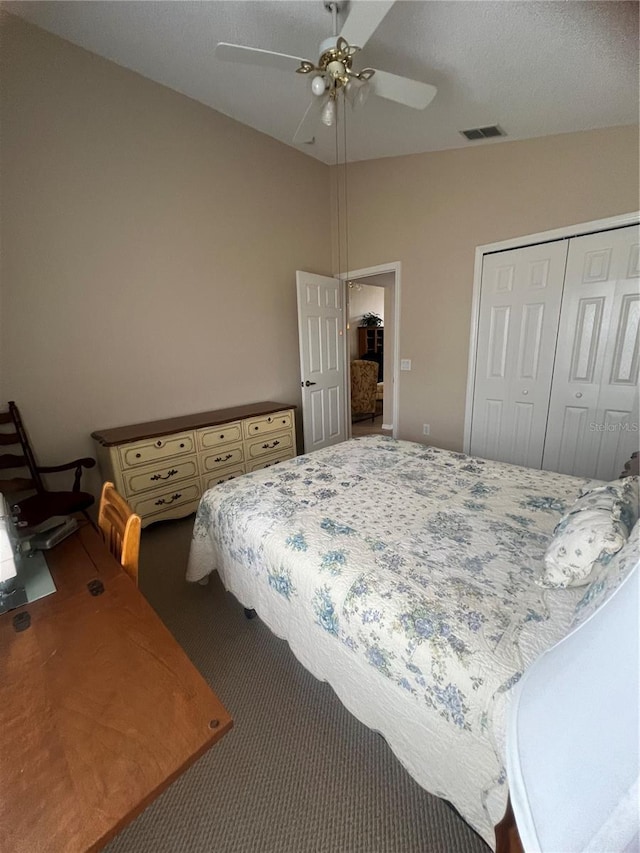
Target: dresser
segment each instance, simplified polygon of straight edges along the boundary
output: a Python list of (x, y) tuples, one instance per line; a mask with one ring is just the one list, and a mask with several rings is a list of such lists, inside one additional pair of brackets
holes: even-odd
[(102, 479), (112, 481), (136, 513), (141, 516), (143, 527), (156, 521), (184, 517), (195, 511), (204, 491), (237, 476), (277, 464), (296, 455), (295, 406), (269, 401), (242, 406), (92, 432)]

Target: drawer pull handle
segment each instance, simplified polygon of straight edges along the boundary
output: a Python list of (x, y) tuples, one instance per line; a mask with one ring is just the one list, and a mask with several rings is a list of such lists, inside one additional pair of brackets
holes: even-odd
[(151, 475), (150, 479), (151, 481), (166, 480), (170, 479), (173, 476), (178, 473), (178, 469), (170, 469), (165, 477), (160, 474)]
[(257, 425), (255, 425), (254, 428), (255, 431), (258, 431), (259, 430), (259, 426)]
[(156, 443), (156, 446), (160, 448), (161, 447), (163, 446), (163, 442), (160, 440), (159, 439)]
[(271, 444), (266, 443), (262, 445), (262, 449), (271, 449), (276, 447), (280, 444), (279, 440), (276, 440)]
[(180, 448), (184, 448), (185, 446), (185, 444), (184, 443), (180, 443)]
[(232, 458), (233, 453), (227, 453), (225, 457), (216, 457), (214, 461), (217, 462), (227, 461), (228, 459)]
[(272, 417), (269, 416), (267, 419), (267, 420), (270, 424), (272, 421)]
[(136, 453), (135, 456), (137, 458), (141, 458), (141, 453)]
[(163, 498), (156, 501), (155, 504), (157, 506), (168, 505), (172, 503), (176, 500), (182, 497), (182, 493), (176, 493), (172, 495), (171, 499), (167, 500)]
[(219, 438), (222, 439), (224, 439), (224, 434), (220, 434)]

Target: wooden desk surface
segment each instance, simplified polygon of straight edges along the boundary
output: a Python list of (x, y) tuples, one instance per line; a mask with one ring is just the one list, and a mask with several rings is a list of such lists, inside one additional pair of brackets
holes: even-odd
[[(233, 720), (148, 603), (105, 548), (95, 531), (88, 525), (46, 554), (58, 592), (0, 617), (0, 850), (15, 853), (43, 850), (70, 852), (99, 849), (159, 794), (172, 781), (231, 728)], [(31, 627), (16, 634), (11, 619), (23, 609), (31, 614)], [(95, 578), (102, 580), (106, 591), (93, 598), (86, 583)]]

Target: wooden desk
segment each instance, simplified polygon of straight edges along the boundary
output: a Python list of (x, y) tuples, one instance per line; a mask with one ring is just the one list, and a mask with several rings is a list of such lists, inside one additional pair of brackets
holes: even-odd
[[(0, 850), (21, 853), (41, 850), (70, 852), (99, 849), (191, 764), (231, 728), (232, 719), (148, 603), (106, 549), (95, 531), (87, 525), (46, 555), (58, 592), (0, 617)], [(13, 630), (13, 615), (26, 610), (31, 616), (31, 626), (20, 634)], [(104, 592), (93, 598), (86, 584), (97, 577), (104, 583)]]

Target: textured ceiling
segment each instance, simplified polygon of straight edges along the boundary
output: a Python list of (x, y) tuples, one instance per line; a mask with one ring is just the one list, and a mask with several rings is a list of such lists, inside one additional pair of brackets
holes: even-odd
[[(497, 141), (466, 142), (459, 130), (498, 123), (512, 140), (638, 122), (638, 5), (634, 2), (503, 0), (398, 0), (362, 52), (359, 67), (372, 66), (437, 85), (439, 94), (425, 111), (416, 111), (372, 96), (358, 112), (347, 114), (348, 159), (357, 160), (462, 147), (501, 143)], [(145, 2), (57, 1), (53, 2), (7, 2), (4, 8), (68, 40), (180, 92), (288, 144), (311, 97), (308, 78), (288, 72), (237, 65), (214, 59), (213, 48), (221, 40), (317, 59), (319, 42), (331, 34), (331, 17), (320, 0), (259, 0)], [(335, 161), (335, 131), (319, 125), (314, 144), (298, 146), (306, 153), (328, 163)]]

